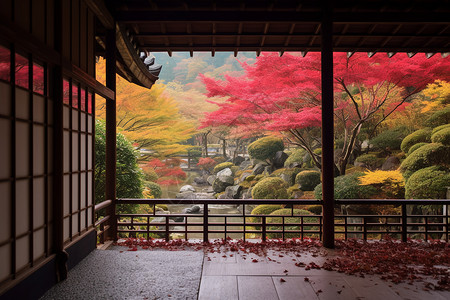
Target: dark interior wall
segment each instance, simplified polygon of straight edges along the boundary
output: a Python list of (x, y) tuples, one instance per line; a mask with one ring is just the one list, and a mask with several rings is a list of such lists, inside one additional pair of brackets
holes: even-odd
[[(37, 272), (46, 276), (38, 276), (44, 286), (55, 279), (54, 257), (55, 253), (54, 229), (56, 225), (63, 230), (63, 247), (70, 250), (69, 264), (73, 266), (95, 247), (93, 187), (94, 167), (94, 111), (95, 91), (90, 83), (95, 77), (94, 36), (94, 15), (87, 7), (83, 0), (62, 0), (61, 52), (57, 51), (57, 38), (55, 32), (55, 0), (0, 0), (0, 142), (0, 231), (0, 296), (19, 287), (19, 283), (31, 278)], [(53, 196), (55, 176), (55, 148), (63, 154), (62, 197)], [(58, 67), (63, 72), (63, 96), (54, 93), (55, 71)], [(55, 123), (55, 106), (62, 103), (63, 109), (61, 123)], [(55, 125), (64, 130), (60, 142), (54, 138)], [(62, 203), (64, 215), (55, 217), (55, 203)]]

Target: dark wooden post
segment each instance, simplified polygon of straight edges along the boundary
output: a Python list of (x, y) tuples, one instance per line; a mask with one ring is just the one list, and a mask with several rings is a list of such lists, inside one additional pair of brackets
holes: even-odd
[(402, 204), (401, 207), (401, 211), (402, 227), (401, 225), (402, 231), (401, 235), (402, 239), (402, 242), (407, 242), (407, 206), (404, 204)]
[[(107, 208), (107, 213), (110, 217), (110, 221), (109, 238), (115, 241), (117, 240), (117, 229), (116, 206), (116, 104), (115, 99), (106, 99), (106, 171), (105, 190), (106, 200), (112, 200), (112, 204)], [(106, 86), (115, 93), (116, 91), (116, 34), (115, 29), (108, 29), (106, 33)]]
[(333, 79), (333, 59), (332, 36), (333, 32), (332, 15), (331, 1), (323, 1), (323, 13), (321, 27), (321, 62), (322, 100), (322, 178), (323, 212), (323, 245), (328, 248), (334, 248), (334, 110)]
[(63, 204), (64, 198), (64, 180), (63, 182), (64, 167), (63, 119), (63, 83), (62, 60), (62, 46), (63, 42), (62, 23), (62, 5), (60, 1), (56, 1), (54, 9), (54, 40), (55, 50), (59, 52), (61, 56), (60, 63), (52, 68), (51, 80), (53, 101), (53, 117), (54, 115), (53, 137), (53, 226), (54, 251), (56, 255), (56, 271), (57, 281), (66, 280), (68, 271), (67, 265), (68, 255), (64, 248), (64, 208)]

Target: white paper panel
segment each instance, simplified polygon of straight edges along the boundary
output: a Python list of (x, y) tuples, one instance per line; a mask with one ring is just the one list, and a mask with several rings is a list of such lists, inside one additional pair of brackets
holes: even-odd
[(88, 115), (88, 132), (91, 133), (93, 132), (92, 123), (92, 115)]
[(72, 129), (78, 130), (79, 126), (78, 125), (78, 111), (74, 109), (71, 109), (72, 117)]
[(63, 108), (63, 127), (67, 129), (69, 129), (69, 128), (70, 122), (69, 124), (70, 118), (69, 119), (70, 114), (70, 110), (68, 106), (64, 105)]
[(70, 222), (70, 218), (68, 217), (64, 219), (63, 226), (64, 227), (63, 230), (64, 234), (63, 235), (64, 242), (65, 241), (69, 238), (70, 227), (69, 226)]
[(81, 230), (82, 232), (85, 228), (86, 230), (86, 210), (85, 210), (81, 212)]
[(29, 138), (29, 125), (24, 122), (17, 121), (16, 124), (16, 176), (20, 177), (29, 176), (29, 153), (30, 149)]
[(77, 235), (79, 231), (78, 230), (78, 216), (76, 215), (74, 215), (72, 219), (72, 236), (73, 236)]
[(16, 108), (16, 117), (24, 119), (29, 119), (30, 115), (29, 114), (30, 109), (29, 104), (29, 92), (19, 88), (16, 88), (16, 102), (15, 100)]
[(0, 193), (2, 200), (0, 203), (0, 228), (3, 230), (0, 230), (0, 244), (11, 237), (11, 220), (12, 222), (11, 215), (11, 182), (0, 182)]
[(45, 200), (44, 202), (45, 196), (45, 182), (44, 178), (36, 178), (35, 180), (34, 178), (33, 189), (33, 227), (34, 229), (41, 226), (45, 224)]
[(18, 180), (16, 183), (16, 234), (19, 235), (24, 233), (29, 230), (29, 209), (30, 211), (29, 202), (29, 180)]
[(78, 148), (79, 141), (78, 140), (78, 134), (76, 133), (72, 133), (72, 171), (78, 171), (79, 167), (78, 165), (79, 161), (78, 152), (79, 149)]
[(47, 128), (48, 132), (47, 138), (48, 140), (47, 152), (48, 154), (48, 172), (51, 173), (52, 173), (53, 169), (53, 158), (54, 160), (53, 153), (53, 129), (51, 128)]
[(0, 281), (4, 280), (10, 273), (11, 269), (11, 244), (8, 244), (1, 247), (0, 248)]
[(80, 192), (81, 204), (80, 209), (85, 208), (86, 206), (86, 173), (82, 173), (81, 175), (80, 186)]
[(29, 256), (29, 235), (17, 240), (16, 245), (16, 270), (18, 270), (22, 268), (30, 261)]
[(44, 228), (32, 233), (34, 234), (33, 247), (33, 260), (35, 260), (39, 258), (45, 254), (45, 230)]
[(0, 179), (5, 179), (11, 176), (11, 142), (10, 144), (11, 138), (11, 122), (8, 120), (0, 118), (0, 141), (4, 141), (0, 143)]
[(73, 174), (72, 177), (72, 212), (73, 212), (78, 210), (79, 192), (79, 185), (78, 174)]
[(64, 157), (64, 171), (65, 173), (70, 171), (69, 167), (70, 157), (70, 142), (69, 137), (70, 139), (70, 134), (68, 131), (64, 131), (63, 138), (63, 143), (64, 151), (63, 149)]
[(42, 123), (46, 122), (45, 121), (45, 99), (43, 96), (34, 94), (33, 97), (33, 117), (34, 121)]
[(80, 131), (81, 131), (85, 132), (86, 130), (86, 113), (82, 112), (81, 113), (81, 118)]
[(86, 155), (87, 151), (86, 144), (86, 134), (81, 134), (80, 144), (81, 158), (81, 170), (86, 170)]
[(33, 174), (36, 175), (43, 175), (45, 171), (44, 169), (45, 161), (45, 152), (44, 154), (45, 148), (45, 127), (40, 125), (34, 125), (33, 128)]
[(63, 190), (64, 197), (63, 206), (64, 210), (64, 216), (66, 216), (70, 211), (70, 176), (72, 175), (64, 175), (64, 180), (63, 178), (64, 186), (63, 185), (64, 192)]

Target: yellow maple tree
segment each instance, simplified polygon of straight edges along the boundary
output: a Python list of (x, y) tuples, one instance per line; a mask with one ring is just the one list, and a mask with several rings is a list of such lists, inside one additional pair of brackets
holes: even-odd
[[(116, 86), (117, 127), (125, 136), (133, 142), (135, 147), (139, 150), (148, 150), (140, 153), (145, 153), (140, 160), (147, 160), (150, 156), (159, 157), (170, 157), (186, 151), (189, 146), (180, 144), (191, 137), (195, 132), (194, 125), (180, 114), (177, 102), (166, 94), (164, 93), (165, 85), (160, 83), (154, 84), (152, 88), (148, 89), (134, 84), (117, 75)], [(97, 64), (97, 80), (104, 83), (105, 65), (105, 60), (100, 58)], [(96, 107), (96, 117), (104, 120), (106, 112), (104, 102), (97, 100)]]

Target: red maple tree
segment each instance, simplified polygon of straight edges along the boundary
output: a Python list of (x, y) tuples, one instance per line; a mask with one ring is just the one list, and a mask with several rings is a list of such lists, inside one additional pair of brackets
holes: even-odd
[[(208, 91), (207, 97), (226, 97), (226, 101), (222, 103), (211, 101), (219, 106), (217, 110), (206, 114), (201, 126), (227, 126), (235, 130), (249, 135), (266, 131), (280, 131), (290, 143), (301, 147), (308, 151), (317, 167), (321, 168), (320, 155), (313, 152), (317, 148), (321, 147), (320, 135), (321, 119), (321, 76), (320, 53), (311, 53), (304, 57), (289, 54), (279, 57), (273, 53), (260, 56), (253, 65), (242, 63), (246, 75), (237, 77), (225, 76), (225, 80), (217, 80), (200, 75)], [(450, 60), (437, 55), (427, 59), (423, 54), (410, 58), (405, 54), (398, 54), (390, 58), (382, 54), (377, 54), (370, 58), (364, 53), (356, 53), (349, 58), (346, 53), (334, 53), (334, 95), (336, 138), (343, 140), (343, 148), (338, 155), (336, 166), (341, 175), (345, 174), (345, 169), (356, 143), (362, 127), (370, 124), (372, 132), (387, 118), (407, 103), (410, 98), (436, 79), (447, 80), (450, 76)]]

